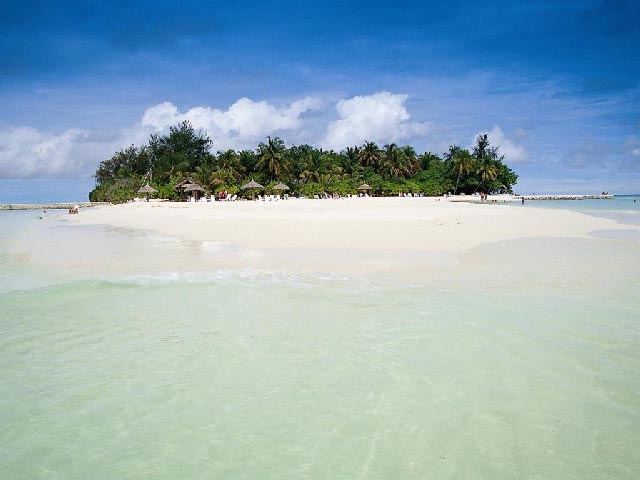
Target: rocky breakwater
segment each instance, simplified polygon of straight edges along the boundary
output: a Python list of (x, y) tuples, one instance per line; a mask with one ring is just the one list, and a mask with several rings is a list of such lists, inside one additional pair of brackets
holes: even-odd
[(70, 209), (77, 205), (80, 208), (86, 208), (103, 205), (109, 205), (109, 202), (73, 202), (67, 203), (61, 202), (63, 203), (45, 203), (23, 204), (0, 204), (0, 210), (39, 210)]
[(614, 195), (608, 194), (601, 194), (597, 195), (523, 195), (519, 197), (528, 200), (575, 200), (598, 199), (610, 199), (614, 198)]

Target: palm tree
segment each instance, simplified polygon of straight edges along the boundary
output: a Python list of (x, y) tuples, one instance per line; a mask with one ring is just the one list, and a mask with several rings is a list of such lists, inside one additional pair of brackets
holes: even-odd
[(242, 177), (242, 174), (244, 169), (237, 153), (233, 149), (229, 149), (218, 153), (216, 160), (216, 164), (220, 172), (223, 172), (236, 180)]
[(348, 147), (343, 151), (340, 154), (339, 158), (340, 164), (344, 172), (348, 174), (353, 174), (357, 170), (360, 165), (359, 158), (359, 149), (356, 145), (356, 147)]
[(410, 170), (410, 175), (416, 174), (420, 170), (421, 166), (420, 161), (417, 154), (415, 150), (412, 146), (407, 145), (401, 148), (402, 153), (408, 166)]
[(455, 187), (454, 194), (457, 194), (457, 190), (459, 182), (461, 175), (465, 174), (469, 174), (474, 168), (475, 164), (475, 160), (467, 150), (462, 150), (458, 149), (453, 153), (452, 158), (453, 163), (454, 167), (454, 172), (458, 173)]
[(200, 165), (196, 167), (195, 172), (193, 172), (193, 179), (199, 184), (205, 187), (210, 186), (213, 179), (213, 170), (209, 164), (203, 164), (205, 165)]
[(159, 171), (163, 180), (168, 181), (172, 178), (177, 177), (185, 177), (190, 172), (189, 163), (187, 159), (182, 155), (171, 152), (166, 154), (155, 163), (155, 171)]
[(476, 144), (473, 148), (473, 156), (478, 160), (483, 159), (489, 152), (489, 146), (490, 144), (488, 138), (488, 134), (480, 134), (476, 139)]
[(481, 178), (481, 182), (480, 187), (484, 184), (487, 179), (494, 180), (496, 179), (498, 172), (497, 168), (488, 158), (484, 158), (478, 165), (476, 173), (480, 174)]
[(257, 167), (266, 170), (269, 174), (272, 180), (279, 178), (282, 173), (286, 173), (289, 169), (288, 161), (285, 155), (286, 148), (283, 140), (278, 137), (272, 138), (267, 136), (268, 142), (266, 143), (260, 143), (258, 147), (258, 160)]
[(358, 157), (362, 166), (366, 167), (370, 166), (375, 167), (379, 164), (381, 157), (380, 149), (378, 147), (374, 142), (367, 141), (361, 148), (358, 153)]
[(321, 176), (326, 173), (325, 162), (326, 158), (322, 151), (323, 150), (310, 149), (305, 156), (305, 168), (302, 174), (304, 181), (320, 181)]
[(404, 178), (410, 174), (410, 168), (405, 156), (395, 143), (384, 145), (384, 152), (382, 161), (380, 165), (380, 170), (384, 176), (397, 179), (398, 178)]
[(253, 150), (242, 150), (238, 154), (242, 172), (251, 172), (255, 171), (256, 165), (258, 161), (256, 152)]

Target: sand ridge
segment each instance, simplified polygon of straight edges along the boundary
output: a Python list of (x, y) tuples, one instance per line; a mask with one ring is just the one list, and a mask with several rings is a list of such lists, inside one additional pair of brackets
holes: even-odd
[(357, 249), (371, 251), (461, 252), (482, 244), (504, 240), (535, 237), (563, 237), (590, 238), (588, 233), (597, 230), (630, 228), (611, 220), (563, 210), (536, 208), (514, 204), (507, 205), (462, 203), (433, 198), (351, 198), (332, 200), (317, 200), (295, 199), (267, 202), (251, 201), (202, 203), (144, 202), (84, 209), (80, 215), (69, 217), (70, 222), (80, 224), (99, 224), (122, 228), (150, 230), (162, 235), (178, 236), (186, 240), (199, 241), (226, 242), (244, 248), (267, 249)]

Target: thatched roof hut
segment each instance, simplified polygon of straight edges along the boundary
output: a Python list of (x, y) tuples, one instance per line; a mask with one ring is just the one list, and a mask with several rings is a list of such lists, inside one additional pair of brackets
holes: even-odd
[(186, 191), (184, 189), (189, 185), (193, 185), (191, 184), (197, 185), (197, 183), (191, 178), (186, 178), (174, 186), (174, 190), (178, 192), (182, 191)]
[(185, 192), (204, 191), (204, 188), (201, 186), (195, 183), (193, 183), (185, 186), (183, 190)]

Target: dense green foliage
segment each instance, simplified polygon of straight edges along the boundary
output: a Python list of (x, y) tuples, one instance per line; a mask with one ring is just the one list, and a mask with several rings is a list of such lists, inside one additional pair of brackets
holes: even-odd
[(167, 135), (152, 135), (148, 144), (140, 147), (132, 146), (115, 153), (113, 157), (100, 163), (95, 175), (96, 187), (89, 195), (91, 201), (124, 202), (136, 196), (137, 189), (147, 181), (158, 190), (158, 197), (179, 200), (179, 195), (172, 187), (185, 178), (191, 178), (205, 188), (206, 193), (218, 193), (223, 189), (230, 193), (245, 194), (239, 187), (252, 178), (266, 186), (267, 193), (276, 193), (269, 190), (279, 181), (289, 185), (292, 194), (311, 196), (322, 193), (355, 194), (360, 183), (369, 183), (374, 195), (397, 195), (401, 193), (423, 193), (427, 195), (441, 195), (445, 193), (510, 192), (518, 177), (502, 160), (497, 147), (490, 146), (486, 135), (479, 135), (472, 152), (453, 146), (442, 157), (429, 152), (418, 154), (411, 146), (385, 145), (381, 148), (373, 142), (336, 152), (319, 149), (306, 145), (287, 147), (281, 139), (269, 137), (254, 150), (228, 150), (211, 153), (212, 141), (203, 133), (196, 130), (186, 121), (170, 128)]

